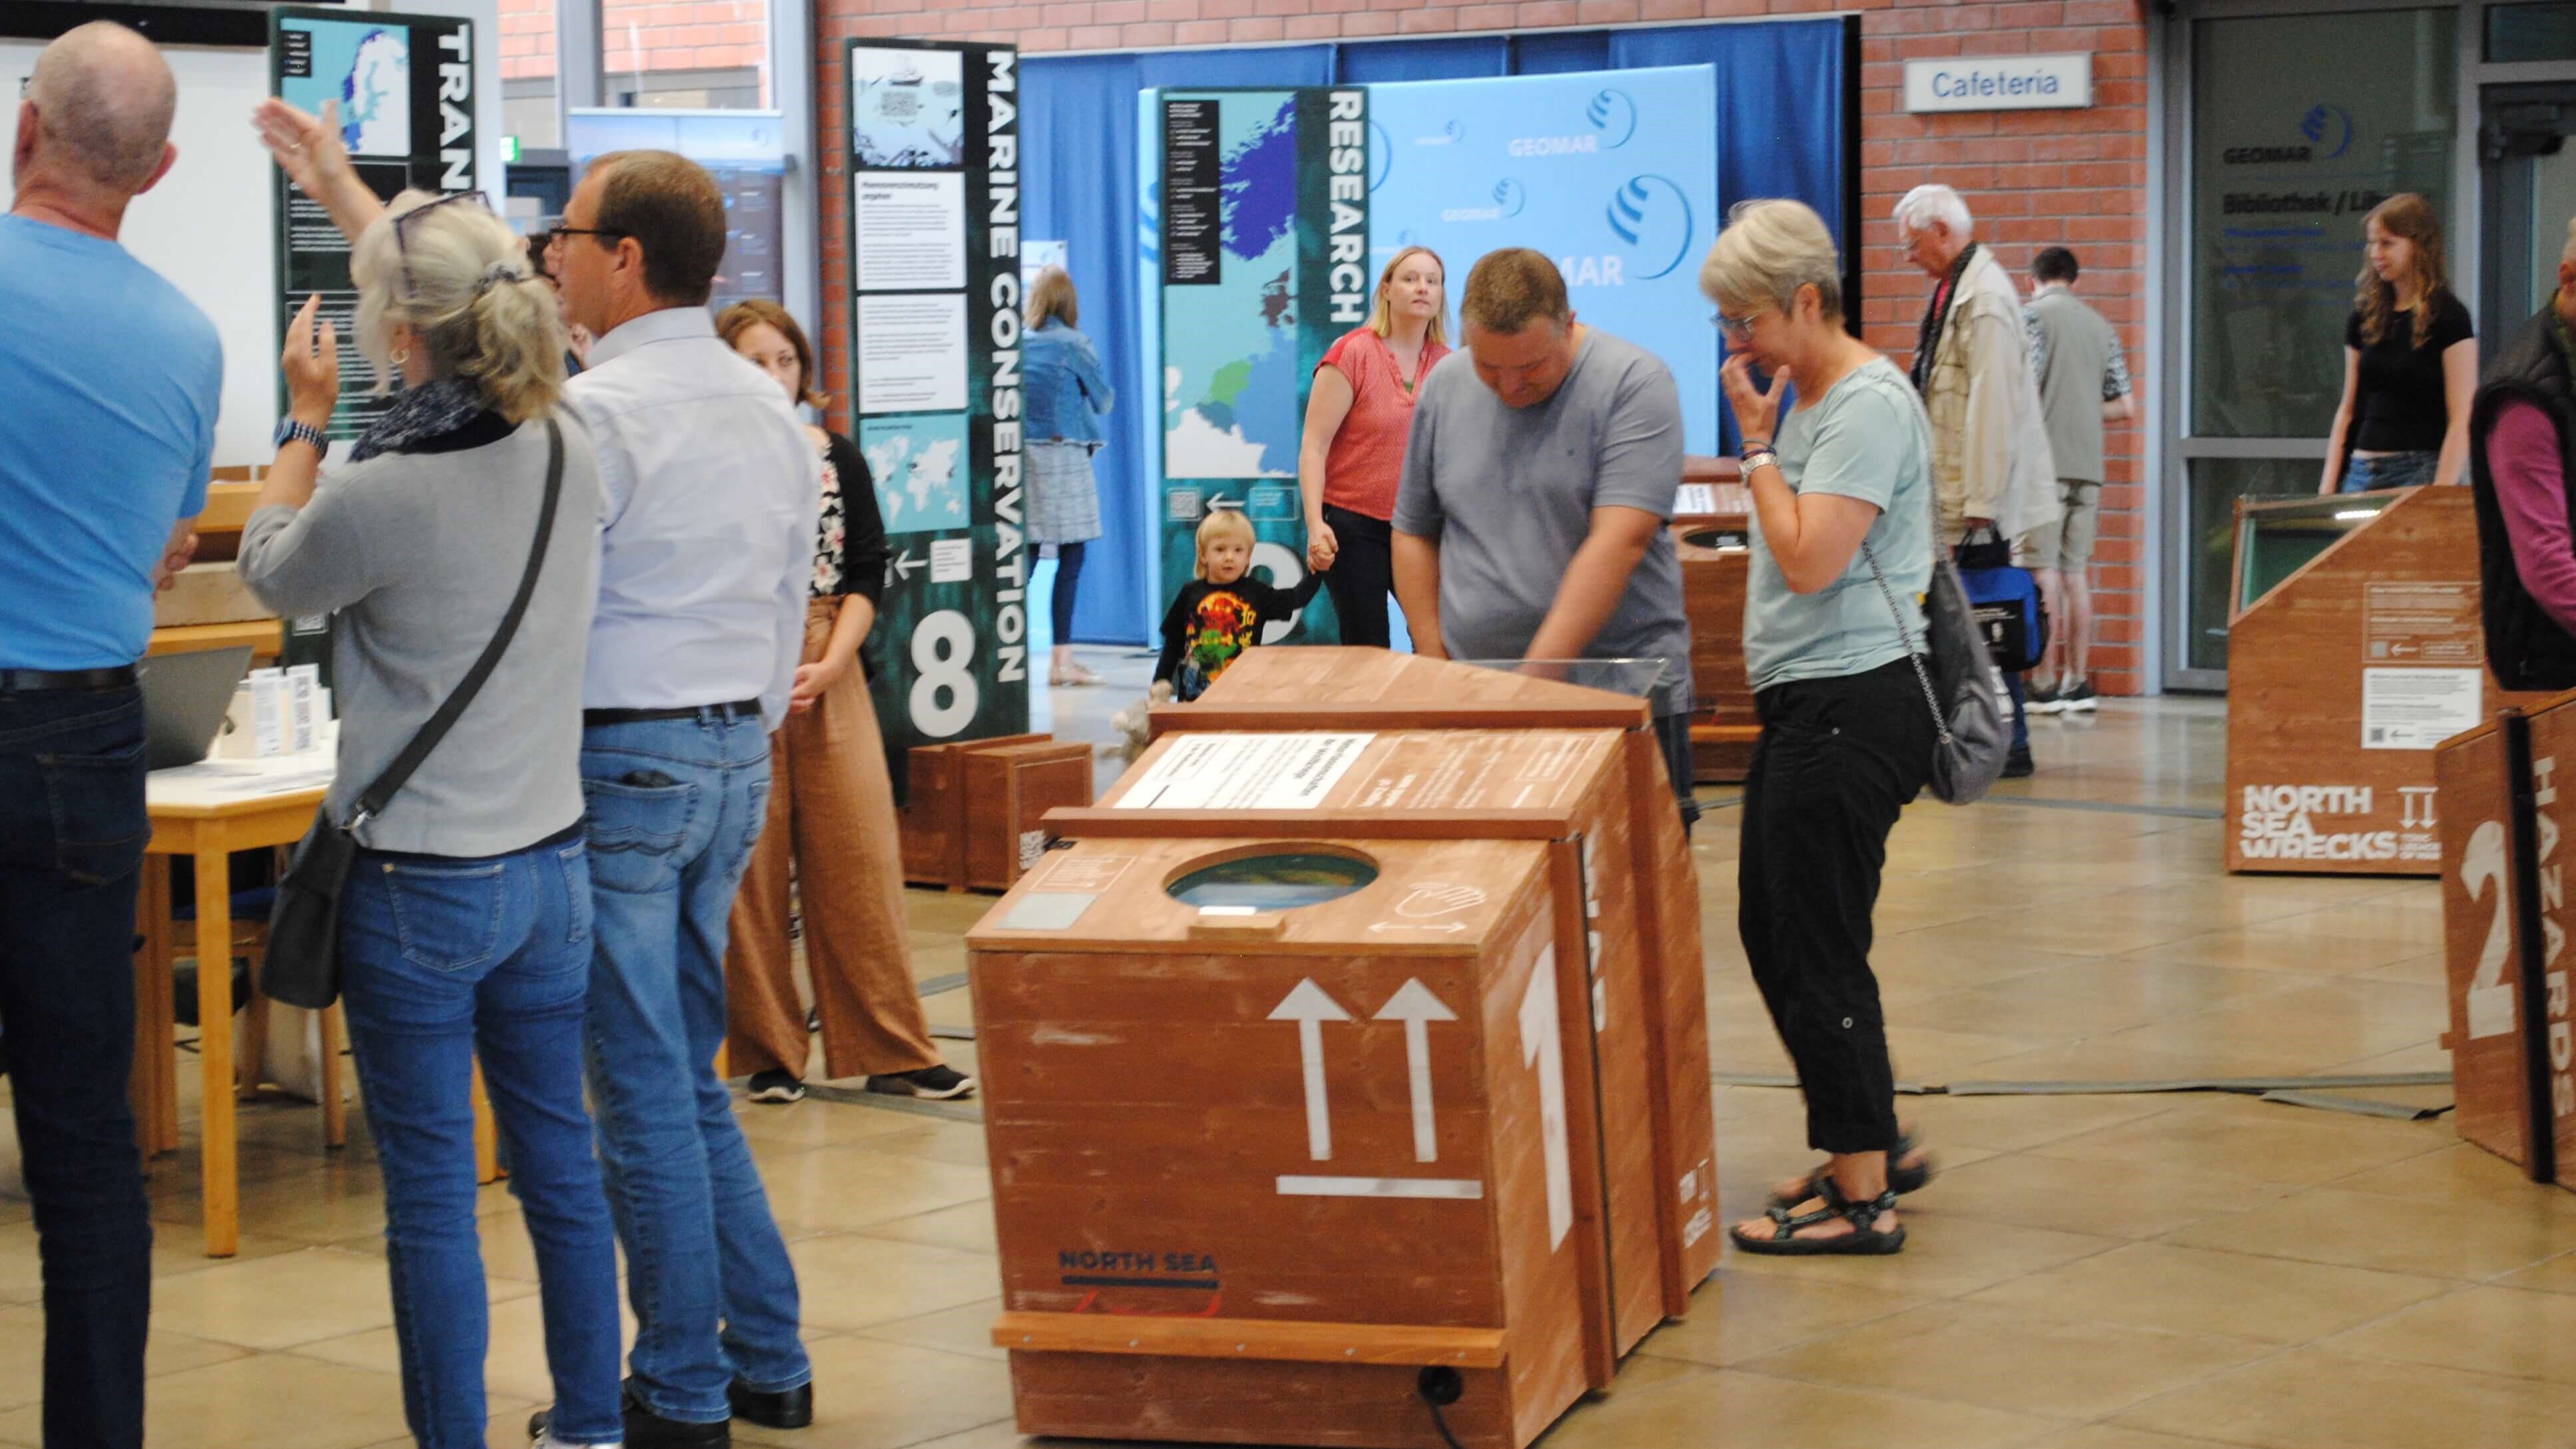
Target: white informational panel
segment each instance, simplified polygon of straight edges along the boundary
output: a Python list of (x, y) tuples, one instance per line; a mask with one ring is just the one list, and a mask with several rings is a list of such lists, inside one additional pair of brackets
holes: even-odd
[[(225, 378), (213, 460), (217, 467), (267, 463), (278, 414), (271, 164), (250, 126), (251, 111), (267, 93), (268, 57), (264, 47), (163, 47), (180, 92), (172, 131), (179, 157), (169, 176), (129, 208), (121, 240), (134, 255), (175, 284), (213, 320), (224, 348)], [(476, 54), (478, 173), (488, 194), (500, 196), (501, 81), (495, 52)], [(14, 123), (15, 103), (42, 47), (36, 42), (0, 38), (0, 94)], [(404, 0), (408, 12), (472, 17), (478, 44), (498, 34), (498, 0)]]
[[(178, 287), (214, 320), (224, 348), (224, 387), (214, 453), (217, 466), (266, 462), (276, 418), (275, 332), (272, 317), (273, 237), (267, 202), (270, 163), (249, 124), (250, 112), (266, 92), (267, 60), (264, 49), (166, 47), (163, 52), (177, 78), (179, 95), (173, 133), (179, 159), (161, 183), (129, 207), (121, 240), (131, 252)], [(0, 39), (0, 95), (16, 99), (42, 45)]]

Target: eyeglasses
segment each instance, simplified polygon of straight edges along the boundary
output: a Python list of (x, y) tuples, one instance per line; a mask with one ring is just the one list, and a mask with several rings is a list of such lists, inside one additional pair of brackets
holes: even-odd
[(544, 248), (549, 252), (560, 246), (564, 239), (571, 236), (590, 236), (604, 238), (624, 238), (633, 234), (619, 229), (585, 228), (556, 225), (544, 232)]
[(422, 218), (452, 203), (469, 200), (489, 213), (491, 209), (486, 194), (479, 190), (447, 194), (400, 214), (393, 219), (393, 233), (402, 267), (405, 296), (418, 296), (417, 287), (409, 267), (407, 236)]
[(1712, 321), (1726, 335), (1740, 339), (1749, 338), (1757, 321), (1762, 314), (1758, 312), (1738, 317), (1731, 317), (1721, 313), (1712, 314)]

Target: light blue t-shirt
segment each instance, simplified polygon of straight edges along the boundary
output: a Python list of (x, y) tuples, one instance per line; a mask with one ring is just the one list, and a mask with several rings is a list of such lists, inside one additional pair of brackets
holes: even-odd
[(222, 351), (215, 327), (192, 302), (116, 243), (23, 218), (0, 214), (0, 667), (69, 671), (131, 664), (144, 655), (153, 621), (152, 575), (175, 524), (204, 510), (222, 376)]
[[(1883, 569), (1920, 650), (1924, 634), (1919, 599), (1930, 588), (1931, 554), (1930, 426), (1908, 379), (1884, 358), (1874, 358), (1841, 379), (1813, 404), (1797, 408), (1781, 420), (1775, 441), (1781, 474), (1793, 491), (1858, 498), (1881, 509), (1863, 541)], [(1758, 516), (1752, 522), (1744, 636), (1747, 671), (1755, 691), (1790, 681), (1853, 675), (1902, 659), (1908, 652), (1890, 606), (1859, 550), (1840, 577), (1819, 593), (1794, 594), (1765, 543)]]

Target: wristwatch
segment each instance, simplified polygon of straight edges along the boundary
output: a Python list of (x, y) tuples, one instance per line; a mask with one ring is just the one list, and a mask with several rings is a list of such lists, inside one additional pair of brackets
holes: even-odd
[(273, 446), (280, 449), (290, 442), (300, 440), (310, 445), (318, 456), (327, 453), (328, 441), (318, 428), (291, 417), (281, 419), (273, 439)]

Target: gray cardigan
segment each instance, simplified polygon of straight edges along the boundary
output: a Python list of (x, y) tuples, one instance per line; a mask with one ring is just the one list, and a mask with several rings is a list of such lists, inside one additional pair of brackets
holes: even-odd
[[(549, 453), (544, 423), (539, 419), (488, 445), (451, 452), (383, 454), (328, 477), (305, 508), (266, 507), (253, 514), (242, 535), (238, 570), (250, 591), (285, 618), (341, 611), (334, 639), (334, 702), (341, 720), (337, 773), (327, 804), (334, 819), (346, 820), (356, 797), (410, 741), (487, 645), (515, 592), (534, 540)], [(520, 850), (579, 821), (584, 807), (578, 772), (582, 680), (597, 582), (600, 481), (588, 435), (569, 412), (561, 412), (566, 454), (559, 511), (534, 593), (519, 630), (472, 704), (391, 803), (359, 836), (367, 847), (472, 859)]]

